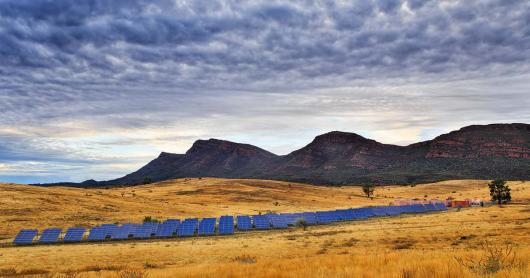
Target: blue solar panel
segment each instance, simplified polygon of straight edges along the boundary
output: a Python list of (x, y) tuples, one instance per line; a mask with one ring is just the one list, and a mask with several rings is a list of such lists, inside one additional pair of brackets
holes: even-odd
[(158, 223), (150, 222), (146, 222), (142, 224), (137, 224), (132, 227), (131, 233), (132, 237), (136, 239), (147, 239), (151, 237), (153, 233), (153, 229), (155, 229), (155, 233), (158, 226)]
[(111, 235), (111, 239), (116, 240), (120, 240), (127, 239), (130, 237), (129, 236), (133, 235), (135, 229), (137, 224), (123, 224), (123, 225), (116, 227), (113, 231)]
[(253, 218), (253, 223), (256, 229), (262, 230), (265, 229), (270, 229), (270, 223), (268, 217), (264, 215), (255, 215), (251, 218)]
[(426, 212), (426, 208), (421, 204), (416, 204), (418, 205), (412, 205), (414, 212), (419, 213)]
[(118, 225), (114, 224), (102, 224), (101, 227), (103, 228), (105, 236), (105, 238), (110, 238), (113, 232), (117, 229)]
[(156, 237), (164, 238), (167, 237), (172, 237), (176, 232), (180, 224), (180, 220), (176, 219), (169, 219), (159, 225), (156, 232)]
[(341, 221), (350, 221), (355, 219), (355, 215), (354, 214), (353, 209), (345, 209), (341, 210), (336, 210), (336, 214), (338, 214)]
[(88, 241), (101, 241), (111, 237), (115, 230), (116, 230), (117, 226), (116, 224), (102, 224), (104, 225), (94, 227), (91, 229), (89, 234), (87, 238)]
[(371, 207), (372, 211), (375, 216), (387, 216), (386, 210), (382, 207)]
[(158, 227), (159, 223), (155, 222), (145, 222), (141, 225), (144, 227), (149, 230), (150, 230), (151, 234), (155, 233)]
[(303, 212), (301, 216), (301, 220), (302, 219), (309, 225), (313, 225), (317, 224), (317, 220), (316, 213), (314, 212)]
[(38, 230), (34, 229), (23, 229), (18, 233), (13, 242), (13, 244), (20, 245), (30, 244), (32, 243), (34, 238), (37, 236)]
[(61, 233), (61, 229), (59, 228), (47, 228), (49, 229), (45, 229), (39, 238), (38, 242), (41, 243), (56, 243)]
[(317, 213), (316, 211), (317, 220), (319, 224), (329, 224), (335, 222), (340, 221), (340, 213), (339, 213), (335, 211), (318, 211)]
[(237, 216), (237, 227), (239, 231), (247, 231), (252, 229), (252, 225), (251, 218), (248, 216)]
[(441, 203), (438, 203), (434, 205), (438, 208), (438, 210), (442, 211), (443, 210), (447, 210), (447, 206), (446, 208), (445, 204)]
[(424, 206), (427, 211), (435, 211), (438, 209), (432, 204), (425, 204)]
[(296, 225), (297, 220), (303, 217), (302, 214), (303, 213), (283, 213), (279, 215), (282, 216), (284, 218), (288, 225)]
[(355, 216), (356, 214), (356, 219), (366, 219), (370, 217), (374, 216), (373, 211), (369, 208), (356, 208), (358, 209), (353, 209), (353, 212)]
[(234, 232), (234, 220), (233, 216), (222, 216), (220, 217), (219, 226), (219, 233), (220, 235), (224, 235), (233, 234)]
[(105, 240), (106, 236), (106, 229), (100, 226), (92, 227), (87, 238), (88, 241), (98, 241)]
[(198, 226), (198, 219), (194, 218), (192, 219), (185, 219), (180, 225), (177, 230), (177, 233), (179, 237), (185, 237), (194, 236)]
[(69, 228), (66, 233), (64, 237), (64, 241), (67, 242), (77, 242), (81, 241), (85, 232), (85, 228)]
[(394, 206), (387, 206), (389, 207), (384, 207), (385, 210), (387, 215), (393, 216), (398, 215), (402, 212), (401, 211), (398, 207)]
[(198, 235), (214, 235), (215, 233), (216, 218), (204, 218), (200, 221), (198, 231)]
[(275, 214), (269, 214), (268, 216), (270, 223), (271, 223), (273, 228), (281, 229), (289, 227), (288, 226), (287, 222), (284, 216)]

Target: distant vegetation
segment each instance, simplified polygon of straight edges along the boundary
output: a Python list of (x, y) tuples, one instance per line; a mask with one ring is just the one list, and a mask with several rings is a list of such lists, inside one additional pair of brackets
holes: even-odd
[(374, 185), (370, 185), (366, 184), (362, 186), (363, 193), (365, 194), (367, 198), (372, 198), (375, 190), (375, 186)]
[(144, 223), (149, 222), (157, 222), (158, 224), (159, 220), (156, 219), (151, 217), (152, 216), (147, 216), (145, 217), (144, 217), (143, 221)]
[(510, 192), (511, 190), (504, 180), (503, 180), (498, 179), (493, 181), (488, 184), (492, 201), (497, 202), (499, 206), (503, 203), (507, 203), (507, 202), (511, 201), (511, 194)]
[(151, 184), (152, 182), (152, 180), (150, 176), (146, 176), (143, 181), (143, 184)]

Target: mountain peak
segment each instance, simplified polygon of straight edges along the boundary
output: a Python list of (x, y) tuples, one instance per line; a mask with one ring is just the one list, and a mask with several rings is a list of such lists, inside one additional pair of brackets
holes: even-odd
[(355, 133), (344, 132), (340, 131), (333, 131), (326, 133), (316, 136), (312, 143), (337, 143), (342, 144), (347, 143), (364, 142), (373, 141)]
[(209, 138), (211, 139), (205, 140), (201, 139), (194, 142), (193, 146), (185, 154), (190, 155), (196, 153), (201, 153), (207, 151), (241, 151), (256, 152), (260, 152), (258, 153), (264, 152), (269, 153), (262, 149), (252, 145), (239, 143), (223, 140), (213, 138)]

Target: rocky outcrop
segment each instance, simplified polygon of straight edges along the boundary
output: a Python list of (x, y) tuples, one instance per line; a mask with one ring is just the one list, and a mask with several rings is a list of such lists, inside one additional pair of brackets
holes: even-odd
[(451, 133), (439, 136), (432, 141), (430, 149), (426, 156), (429, 158), (470, 158), (493, 157), (518, 158), (530, 159), (530, 153), (529, 138), (530, 130), (529, 125), (523, 124), (517, 124), (507, 125), (495, 124), (484, 126), (470, 126)]

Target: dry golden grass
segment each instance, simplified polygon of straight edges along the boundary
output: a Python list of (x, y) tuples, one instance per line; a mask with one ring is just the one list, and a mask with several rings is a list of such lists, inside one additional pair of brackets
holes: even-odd
[[(476, 208), (447, 212), (374, 219), (370, 220), (309, 227), (307, 231), (293, 228), (286, 230), (242, 233), (232, 236), (179, 239), (17, 247), (5, 246), (0, 249), (0, 275), (60, 273), (88, 277), (132, 277), (125, 271), (133, 271), (151, 277), (353, 277), (470, 277), (478, 276), (456, 262), (455, 257), (480, 255), (479, 243), (486, 239), (498, 244), (509, 243), (514, 244), (518, 261), (530, 262), (530, 183), (510, 182), (513, 200), (521, 204), (498, 207)], [(370, 204), (387, 204), (397, 197), (427, 199), (439, 197), (469, 198), (487, 196), (487, 181), (450, 181), (413, 187), (391, 186), (377, 189), (374, 201), (363, 197), (358, 187), (332, 188), (273, 181), (210, 179), (183, 179), (145, 186), (111, 189), (42, 188), (16, 185), (0, 185), (0, 230), (5, 242), (10, 240), (20, 227), (35, 227), (40, 229), (50, 226), (62, 227), (113, 222), (137, 222), (147, 215), (162, 219), (170, 217), (211, 216), (264, 212), (269, 210), (278, 212), (312, 210), (362, 206)], [(491, 277), (527, 277), (530, 272), (528, 264), (522, 264), (517, 267), (500, 271)]]

